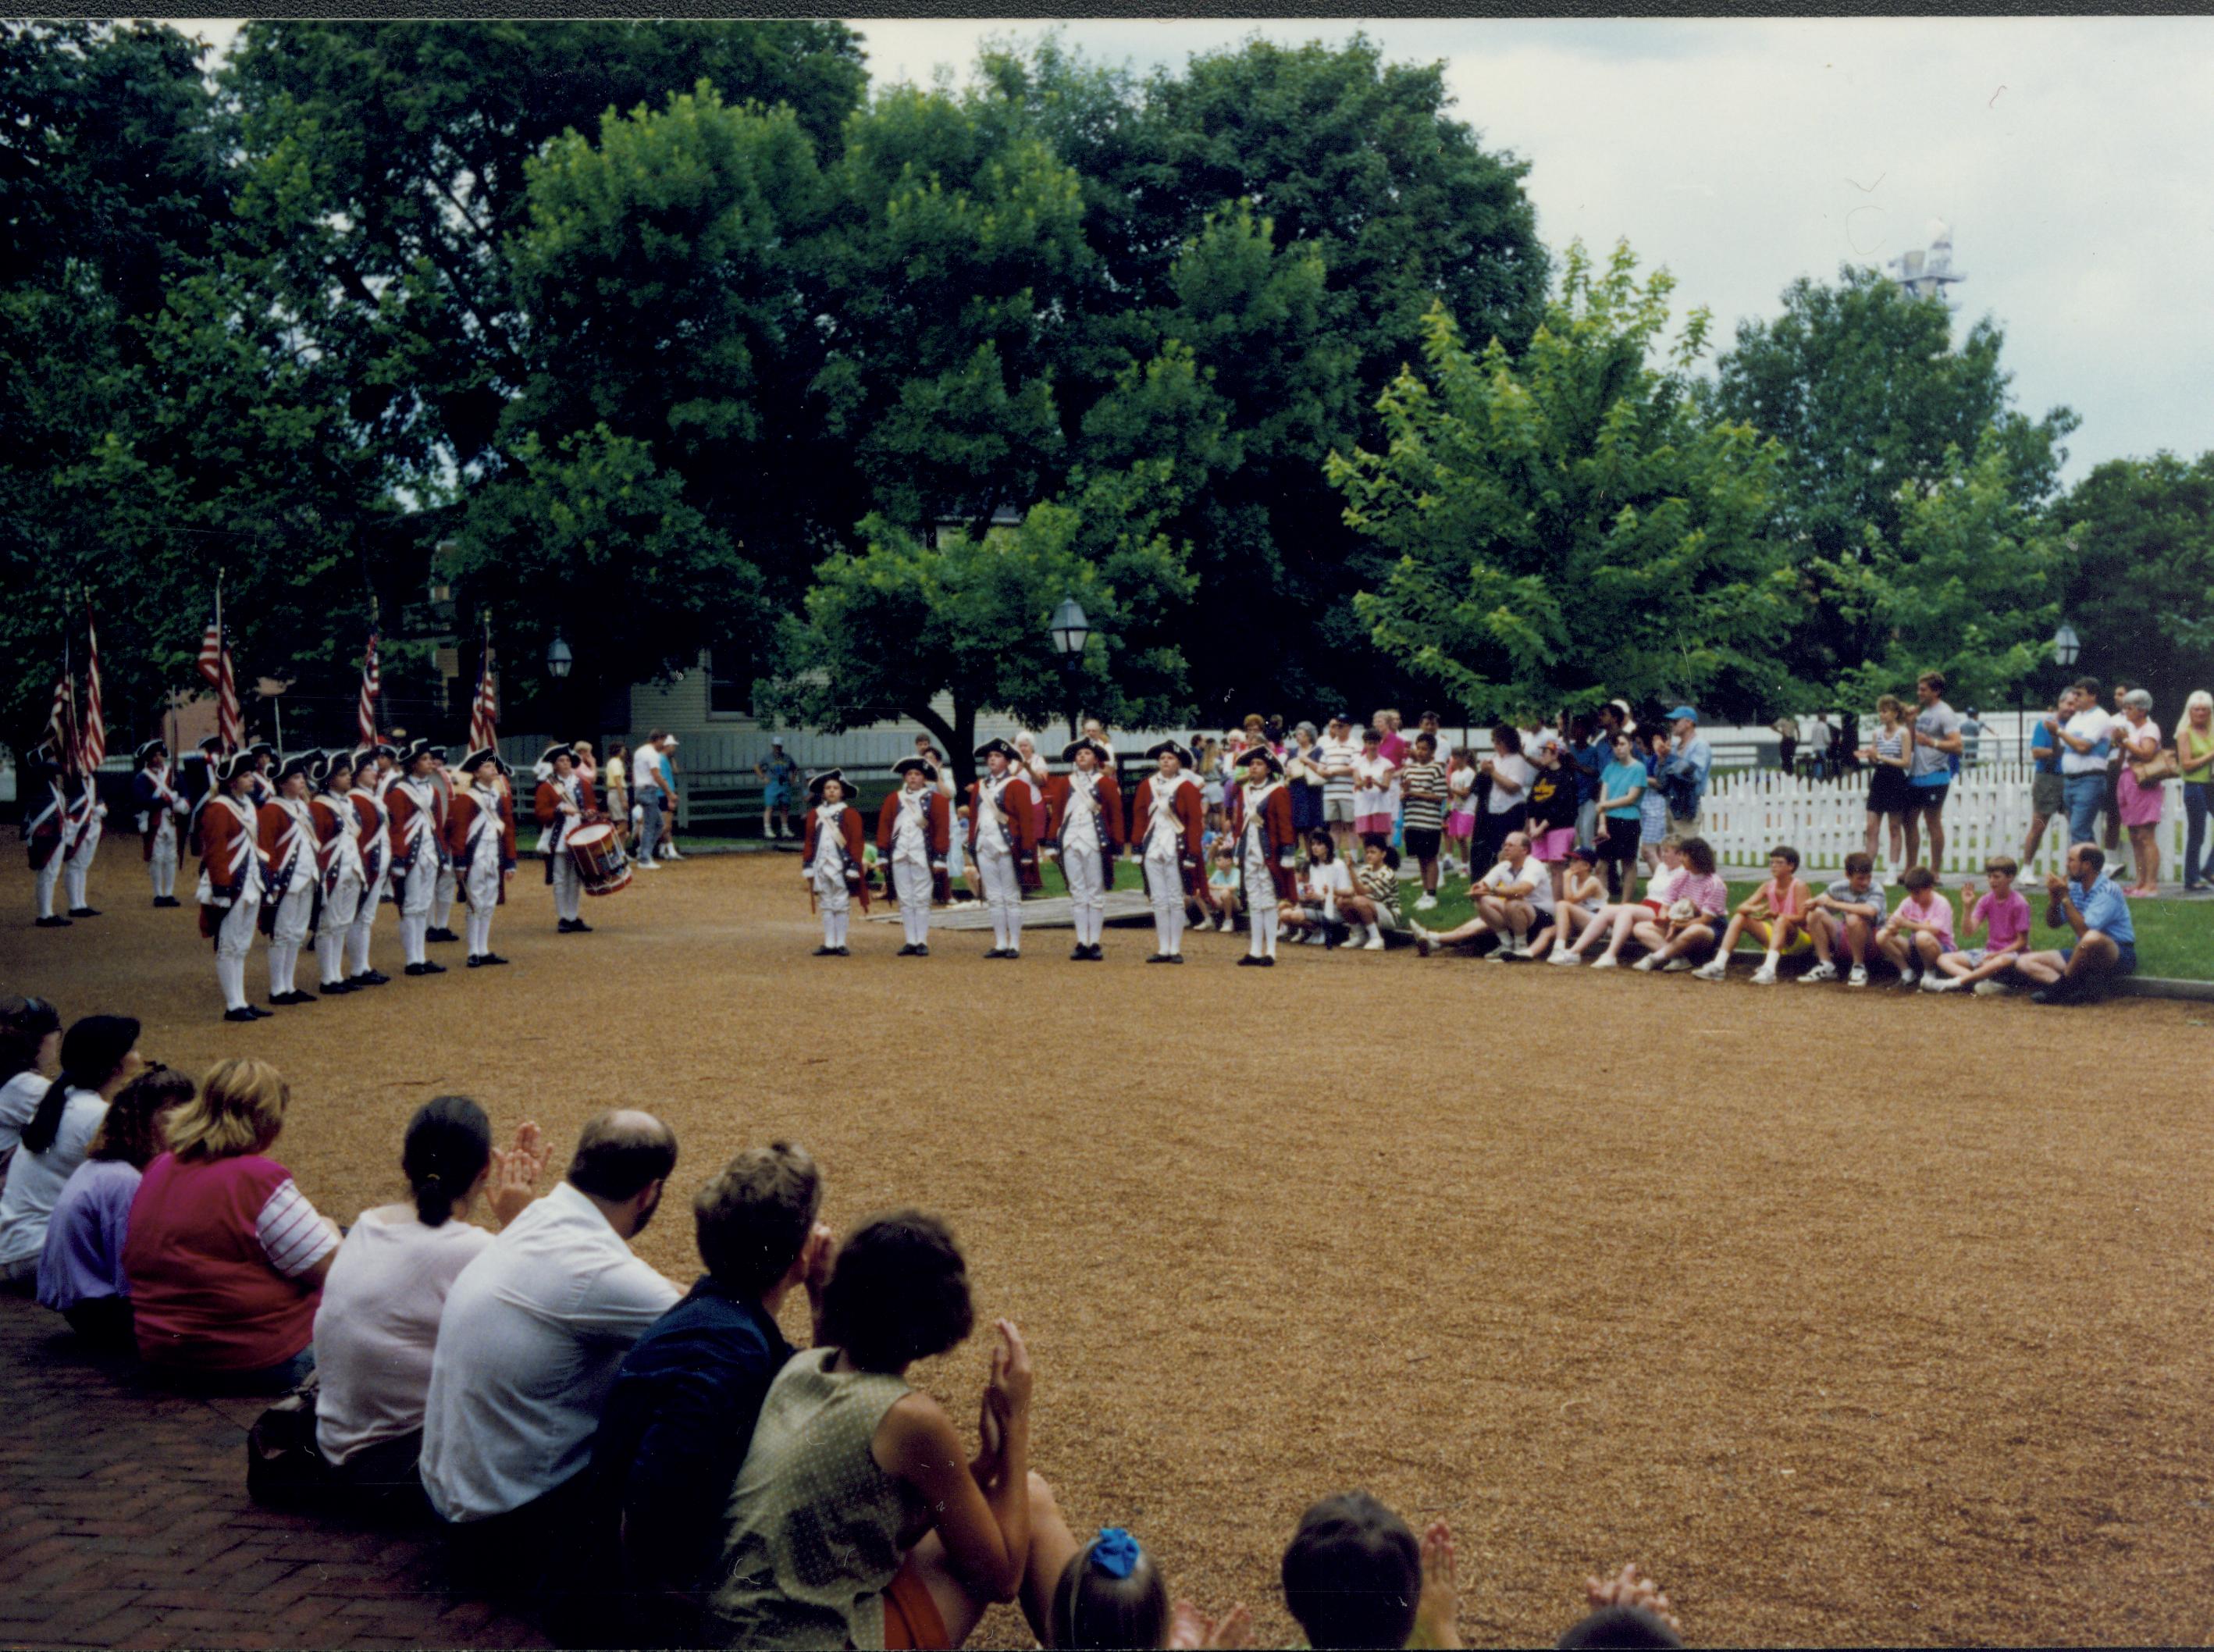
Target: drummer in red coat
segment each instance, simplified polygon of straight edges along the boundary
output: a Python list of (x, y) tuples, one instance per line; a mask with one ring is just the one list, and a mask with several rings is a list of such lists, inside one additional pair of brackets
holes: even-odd
[(1181, 963), (1181, 944), (1186, 917), (1186, 898), (1204, 902), (1202, 857), (1204, 815), (1200, 784), (1189, 772), (1191, 753), (1171, 739), (1152, 747), (1146, 756), (1156, 761), (1157, 769), (1139, 784), (1134, 802), (1128, 848), (1140, 860), (1155, 918), (1158, 950), (1147, 963)]
[(885, 798), (878, 815), (877, 842), (888, 889), (900, 908), (906, 939), (897, 956), (928, 957), (927, 934), (932, 902), (948, 898), (947, 857), (951, 841), (951, 811), (946, 795), (939, 788), (939, 768), (926, 757), (905, 757), (892, 766), (902, 784)]
[(537, 848), (546, 857), (547, 881), (552, 885), (560, 933), (591, 932), (581, 917), (581, 881), (566, 842), (568, 833), (597, 811), (592, 783), (575, 771), (575, 753), (566, 743), (557, 743), (546, 749), (538, 762), (534, 814), (543, 829)]
[(496, 751), (489, 747), (469, 752), (461, 768), (464, 784), (455, 790), (446, 823), (445, 846), (468, 909), (468, 968), (504, 964), (508, 961), (492, 951), (490, 938), (493, 912), (505, 900), (505, 882), (517, 866), (517, 835), (511, 793), (501, 782), (502, 765)]
[(857, 896), (865, 912), (869, 903), (865, 874), (865, 834), (859, 811), (849, 804), (841, 770), (834, 768), (816, 776), (809, 786), (813, 803), (804, 821), (802, 873), (823, 924), (823, 942), (814, 957), (850, 957), (847, 929), (849, 900)]
[(1265, 744), (1254, 747), (1245, 756), (1242, 783), (1232, 789), (1229, 832), (1235, 843), (1239, 878), (1249, 915), (1249, 951), (1240, 965), (1274, 966), (1282, 904), (1296, 902), (1296, 831), (1290, 793), (1283, 780), (1281, 765)]
[(1070, 774), (1051, 776), (1047, 786), (1046, 851), (1058, 856), (1071, 900), (1077, 942), (1070, 958), (1075, 961), (1102, 961), (1105, 894), (1113, 885), (1116, 862), (1123, 841), (1123, 802), (1111, 766), (1111, 752), (1101, 743), (1086, 737), (1064, 748), (1063, 758), (1073, 765)]

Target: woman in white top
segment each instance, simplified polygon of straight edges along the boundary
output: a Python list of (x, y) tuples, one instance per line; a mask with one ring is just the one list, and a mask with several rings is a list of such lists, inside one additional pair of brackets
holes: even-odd
[(59, 1013), (48, 1001), (34, 997), (12, 996), (0, 1000), (0, 1074), (7, 1075), (0, 1086), (0, 1181), (4, 1181), (8, 1164), (16, 1149), (23, 1127), (29, 1123), (46, 1090), (58, 1064), (61, 1038)]
[(1337, 902), (1355, 892), (1349, 867), (1336, 857), (1334, 841), (1327, 829), (1318, 828), (1306, 835), (1308, 860), (1300, 878), (1300, 900), (1296, 908), (1285, 908), (1280, 917), (1285, 929), (1303, 932), (1296, 939), (1305, 945), (1328, 946), (1330, 924), (1338, 921)]
[(330, 1265), (315, 1325), (319, 1390), (316, 1410), (317, 1445), (341, 1484), (364, 1490), (414, 1489), (434, 1349), (445, 1298), (458, 1273), (493, 1241), (492, 1233), (468, 1221), (480, 1197), (503, 1227), (529, 1202), (547, 1155), (535, 1123), (519, 1127), (511, 1151), (495, 1150), (486, 1114), (470, 1098), (445, 1095), (419, 1107), (407, 1128), (401, 1165), (411, 1189), (408, 1200), (366, 1209), (358, 1218)]
[(84, 1157), (112, 1099), (145, 1065), (136, 1047), (141, 1024), (131, 1018), (93, 1015), (71, 1025), (61, 1043), (62, 1072), (44, 1092), (30, 1119), (22, 1127), (20, 1146), (9, 1166), (4, 1192), (0, 1192), (0, 1278), (15, 1282), (34, 1277), (53, 1206), (64, 1185)]

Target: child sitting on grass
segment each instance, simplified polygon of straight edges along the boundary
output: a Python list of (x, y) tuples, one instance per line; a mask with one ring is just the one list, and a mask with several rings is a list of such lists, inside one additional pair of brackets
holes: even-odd
[(1367, 938), (1361, 950), (1385, 950), (1383, 931), (1400, 927), (1398, 868), (1400, 864), (1399, 852), (1379, 837), (1371, 836), (1364, 844), (1362, 865), (1353, 869), (1355, 892), (1338, 898), (1339, 914), (1350, 923), (1365, 927)]
[(1691, 954), (1716, 947), (1728, 906), (1727, 884), (1718, 876), (1713, 848), (1703, 837), (1685, 838), (1679, 847), (1685, 868), (1672, 886), (1672, 898), (1664, 913), (1633, 925), (1633, 937), (1651, 950), (1631, 967), (1642, 973), (1663, 968), (1670, 972), (1690, 971), (1694, 966)]
[(1302, 932), (1298, 938), (1303, 944), (1328, 946), (1332, 926), (1339, 921), (1340, 902), (1355, 890), (1350, 869), (1336, 857), (1334, 843), (1327, 829), (1316, 829), (1306, 835), (1308, 860), (1300, 880), (1299, 905), (1284, 910), (1281, 920), (1287, 929)]
[(1724, 977), (1729, 956), (1741, 933), (1749, 931), (1765, 949), (1764, 961), (1752, 978), (1754, 985), (1775, 985), (1781, 954), (1811, 945), (1805, 926), (1812, 892), (1798, 875), (1801, 858), (1795, 847), (1779, 845), (1770, 851), (1771, 878), (1736, 907), (1714, 958), (1694, 972), (1697, 979), (1718, 982)]
[(1316, 1652), (1336, 1648), (1459, 1648), (1455, 1545), (1445, 1521), (1432, 1522), (1419, 1543), (1405, 1521), (1368, 1493), (1355, 1491), (1325, 1498), (1307, 1509), (1281, 1560), (1281, 1576), (1287, 1606)]
[(1887, 902), (1883, 887), (1875, 879), (1873, 855), (1857, 850), (1847, 855), (1844, 863), (1844, 876), (1810, 902), (1809, 927), (1819, 963), (1801, 981), (1805, 985), (1838, 979), (1837, 953), (1843, 950), (1851, 970), (1848, 985), (1859, 988), (1868, 983), (1867, 964), (1875, 949), (1875, 937), (1886, 915)]
[(1589, 846), (1577, 845), (1568, 853), (1560, 902), (1532, 940), (1530, 958), (1542, 960), (1556, 945), (1565, 947), (1581, 937), (1587, 927), (1597, 922), (1606, 906), (1605, 881), (1596, 873), (1597, 852)]
[(1618, 967), (1620, 951), (1638, 922), (1660, 916), (1673, 899), (1675, 884), (1685, 872), (1680, 838), (1673, 834), (1664, 836), (1655, 847), (1660, 866), (1648, 880), (1644, 898), (1603, 908), (1571, 944), (1556, 949), (1547, 962), (1557, 965), (1581, 964), (1585, 949), (1603, 934), (1609, 938), (1604, 951), (1593, 963), (1593, 968)]
[[(1220, 914), (1216, 927), (1222, 933), (1233, 931), (1240, 903), (1235, 841), (1224, 835), (1215, 840), (1211, 852), (1212, 867), (1208, 882), (1212, 899)], [(1199, 927), (1208, 927), (1207, 915), (1202, 909)]]
[(1950, 902), (1938, 890), (1935, 875), (1927, 866), (1911, 866), (1900, 879), (1907, 895), (1875, 937), (1879, 949), (1900, 971), (1899, 987), (1903, 991), (1917, 988), (1923, 969), (1934, 969), (1943, 953), (1955, 949)]
[(1976, 883), (1967, 880), (1961, 891), (1961, 939), (1969, 939), (1984, 932), (1986, 945), (1973, 949), (1943, 951), (1935, 970), (1924, 974), (1923, 989), (1939, 993), (1972, 988), (1979, 995), (1991, 995), (2008, 990), (2002, 977), (2009, 973), (2027, 947), (2030, 925), (2030, 909), (2025, 896), (2013, 888), (2020, 868), (2011, 857), (1996, 856), (1987, 860), (1984, 870), (1989, 890), (1979, 900)]

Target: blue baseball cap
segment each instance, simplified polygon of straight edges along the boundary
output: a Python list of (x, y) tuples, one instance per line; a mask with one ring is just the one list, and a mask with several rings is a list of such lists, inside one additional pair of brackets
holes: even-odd
[(1696, 722), (1697, 714), (1694, 709), (1687, 706), (1679, 706), (1667, 713), (1667, 720), (1672, 722), (1677, 720), (1691, 720)]

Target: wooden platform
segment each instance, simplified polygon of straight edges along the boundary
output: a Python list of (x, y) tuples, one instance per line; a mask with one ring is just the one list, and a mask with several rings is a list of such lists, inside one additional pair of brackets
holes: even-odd
[[(1024, 928), (1073, 928), (1073, 903), (1066, 896), (1028, 900), (1021, 905)], [(933, 930), (963, 931), (990, 929), (989, 909), (980, 901), (933, 908), (930, 921)], [(1110, 890), (1104, 897), (1104, 921), (1110, 923), (1151, 921), (1152, 909), (1148, 896), (1140, 889)], [(899, 922), (897, 907), (882, 902), (873, 904), (867, 921), (880, 923)]]

